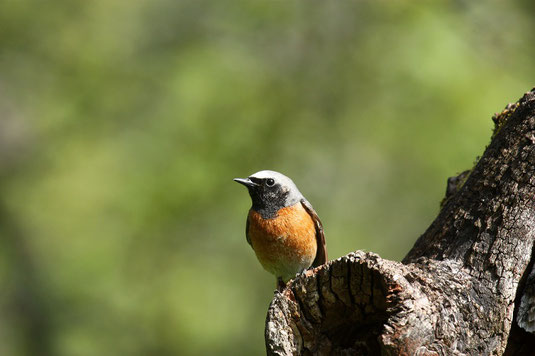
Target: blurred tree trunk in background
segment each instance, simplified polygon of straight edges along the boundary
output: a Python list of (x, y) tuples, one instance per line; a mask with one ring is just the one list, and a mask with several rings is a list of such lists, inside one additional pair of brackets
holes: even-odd
[(4, 334), (2, 340), (9, 340), (8, 345), (3, 345), (0, 349), (8, 354), (35, 355), (41, 355), (45, 356), (53, 354), (50, 343), (53, 332), (52, 318), (47, 307), (47, 299), (39, 277), (39, 273), (27, 244), (26, 238), (21, 230), (12, 217), (0, 203), (0, 234), (3, 252), (7, 256), (9, 268), (5, 277), (7, 281), (2, 288), (2, 302), (4, 307), (2, 320), (3, 326), (0, 332)]
[(54, 331), (53, 314), (49, 307), (51, 303), (50, 297), (43, 285), (41, 270), (24, 228), (26, 221), (22, 220), (15, 214), (11, 213), (7, 203), (3, 199), (7, 194), (11, 182), (21, 178), (23, 172), (30, 170), (35, 164), (34, 160), (36, 147), (28, 137), (20, 132), (19, 127), (18, 116), (6, 109), (5, 97), (0, 97), (0, 115), (2, 119), (0, 123), (0, 259), (0, 280), (2, 284), (0, 295), (0, 311), (1, 315), (0, 330), (0, 355), (41, 355), (45, 356), (54, 354), (51, 342)]
[(532, 255), (535, 232), (535, 89), (494, 117), (495, 127), (491, 143), (471, 171), (449, 180), (448, 192), (438, 216), (401, 263), (382, 259), (373, 253), (354, 252), (307, 273), (293, 281), (282, 293), (276, 293), (269, 309), (266, 324), (266, 343), (268, 354), (385, 354), (390, 355), (525, 354), (534, 336), (521, 328), (533, 331), (533, 278), (527, 278), (533, 266)]

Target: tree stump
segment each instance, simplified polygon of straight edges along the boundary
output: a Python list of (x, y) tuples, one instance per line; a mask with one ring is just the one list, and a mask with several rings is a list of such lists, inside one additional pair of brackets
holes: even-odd
[(490, 144), (474, 167), (449, 181), (447, 193), (438, 216), (401, 262), (385, 260), (375, 254), (357, 251), (309, 271), (290, 282), (285, 290), (276, 293), (268, 311), (265, 334), (267, 353), (271, 355), (319, 355), (332, 354), (355, 355), (482, 355), (523, 354), (528, 350), (535, 354), (534, 332), (535, 328), (535, 273), (532, 259), (535, 235), (535, 88), (494, 118), (495, 127)]

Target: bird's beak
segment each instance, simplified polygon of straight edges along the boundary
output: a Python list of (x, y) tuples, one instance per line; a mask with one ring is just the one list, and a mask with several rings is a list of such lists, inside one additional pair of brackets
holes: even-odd
[(233, 180), (243, 185), (244, 185), (249, 188), (257, 186), (258, 184), (252, 181), (248, 178), (234, 178)]

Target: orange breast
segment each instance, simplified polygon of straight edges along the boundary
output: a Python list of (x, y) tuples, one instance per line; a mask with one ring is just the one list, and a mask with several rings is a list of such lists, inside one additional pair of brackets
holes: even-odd
[(260, 214), (251, 209), (249, 213), (249, 221), (248, 236), (259, 261), (266, 270), (278, 277), (282, 277), (285, 281), (294, 277), (298, 273), (312, 265), (317, 252), (316, 231), (314, 222), (300, 202), (292, 206), (280, 209), (277, 216), (271, 219), (263, 219)]

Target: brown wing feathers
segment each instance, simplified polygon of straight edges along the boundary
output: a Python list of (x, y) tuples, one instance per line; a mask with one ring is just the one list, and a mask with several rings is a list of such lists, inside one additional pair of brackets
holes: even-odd
[(301, 203), (305, 209), (312, 218), (314, 222), (316, 227), (316, 231), (317, 251), (315, 260), (313, 262), (312, 266), (315, 267), (319, 266), (323, 264), (327, 261), (327, 252), (324, 234), (322, 223), (317, 214), (310, 203), (306, 199), (302, 199)]

